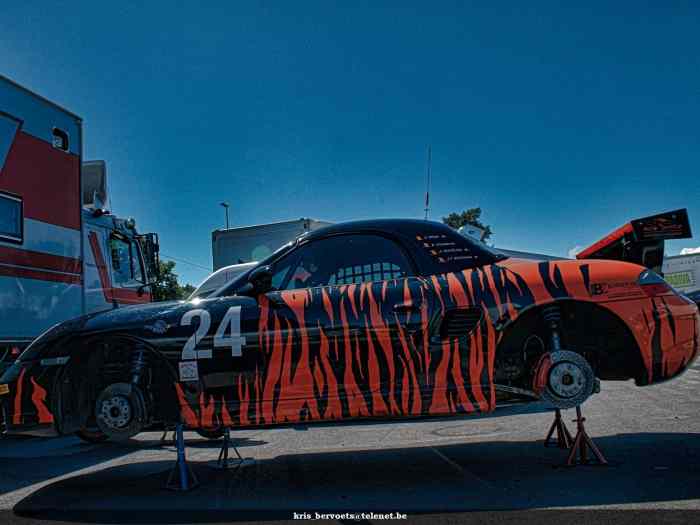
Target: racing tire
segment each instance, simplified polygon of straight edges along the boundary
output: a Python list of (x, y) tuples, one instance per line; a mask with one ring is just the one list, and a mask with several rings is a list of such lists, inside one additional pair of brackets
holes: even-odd
[(569, 409), (580, 405), (599, 389), (595, 373), (586, 359), (576, 352), (561, 350), (549, 354), (551, 363), (547, 372), (546, 386), (542, 392), (541, 397), (556, 408), (561, 409)]
[(103, 443), (109, 439), (109, 436), (97, 429), (91, 429), (83, 428), (74, 433), (78, 438), (87, 443), (94, 444), (98, 444)]
[(195, 432), (200, 435), (200, 436), (210, 440), (217, 440), (223, 438), (225, 431), (223, 428), (219, 427), (219, 428), (206, 429), (202, 428), (195, 429)]
[(148, 416), (143, 394), (138, 386), (128, 383), (113, 383), (102, 390), (95, 403), (95, 416), (99, 430), (111, 439), (118, 441), (127, 440), (142, 431), (146, 424)]

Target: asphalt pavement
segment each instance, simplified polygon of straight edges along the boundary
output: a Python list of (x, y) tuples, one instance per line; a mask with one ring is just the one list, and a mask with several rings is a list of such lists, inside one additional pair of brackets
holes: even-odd
[[(462, 512), (533, 509), (700, 509), (700, 423), (699, 418), (700, 362), (679, 378), (666, 384), (640, 388), (630, 383), (603, 382), (602, 391), (584, 405), (587, 429), (612, 465), (563, 468), (566, 451), (543, 447), (543, 439), (554, 415), (539, 404), (523, 406), (488, 417), (355, 424), (351, 425), (236, 431), (231, 437), (243, 456), (251, 459), (234, 472), (215, 469), (220, 443), (208, 441), (193, 433), (186, 433), (188, 459), (200, 483), (192, 492), (173, 492), (163, 488), (176, 456), (172, 443), (161, 444), (160, 433), (145, 433), (125, 443), (85, 444), (75, 438), (7, 438), (0, 440), (0, 511), (15, 517), (29, 516), (40, 519), (121, 522), (138, 512), (138, 522), (194, 522), (293, 518), (293, 513), (396, 512), (427, 518), (434, 513), (455, 518)], [(573, 410), (563, 413), (570, 430), (575, 431)]]

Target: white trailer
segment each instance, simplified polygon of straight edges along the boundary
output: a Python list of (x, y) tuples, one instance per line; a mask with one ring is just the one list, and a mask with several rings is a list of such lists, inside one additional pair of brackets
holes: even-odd
[(262, 260), (279, 248), (302, 234), (331, 224), (332, 223), (306, 218), (261, 225), (216, 230), (212, 231), (212, 244), (213, 266), (215, 271), (227, 266)]
[(158, 240), (156, 234), (138, 235), (133, 219), (120, 219), (104, 209), (106, 201), (106, 165), (101, 161), (82, 163), (82, 121), (79, 117), (0, 75), (0, 369), (34, 338), (54, 324), (87, 313), (151, 300), (147, 288), (157, 273)]
[(690, 254), (672, 256), (664, 257), (663, 268), (664, 279), (676, 289), (685, 295), (700, 291), (700, 253)]

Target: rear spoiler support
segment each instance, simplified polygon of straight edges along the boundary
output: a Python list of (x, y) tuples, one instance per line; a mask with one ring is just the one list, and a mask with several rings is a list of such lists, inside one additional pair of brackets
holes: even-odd
[(668, 239), (680, 239), (692, 237), (687, 209), (679, 209), (630, 221), (576, 255), (576, 259), (606, 259), (627, 261), (639, 264), (660, 273), (664, 254), (664, 241)]

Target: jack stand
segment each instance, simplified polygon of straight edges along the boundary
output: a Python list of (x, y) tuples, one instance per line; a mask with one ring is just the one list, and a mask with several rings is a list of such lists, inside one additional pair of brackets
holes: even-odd
[(165, 428), (162, 435), (160, 439), (160, 446), (164, 446), (168, 444), (167, 442), (169, 441), (167, 437), (168, 433), (172, 431), (173, 432), (172, 439), (171, 441), (173, 446), (176, 446), (176, 431), (171, 428)]
[[(223, 470), (228, 470), (232, 468), (234, 471), (243, 466), (252, 462), (252, 458), (244, 459), (237, 450), (237, 447), (231, 444), (230, 430), (227, 426), (224, 430), (224, 436), (221, 450), (218, 457), (216, 468)], [(229, 449), (232, 448), (237, 457), (235, 458), (229, 458)]]
[[(580, 406), (576, 406), (576, 412), (577, 418), (574, 420), (577, 424), (577, 433), (566, 462), (566, 466), (574, 466), (578, 464), (590, 464), (587, 454), (587, 446), (591, 451), (597, 460), (599, 465), (607, 466), (608, 462), (601, 452), (596, 446), (586, 431), (584, 426), (585, 418), (582, 416)], [(577, 452), (580, 458), (577, 461)]]
[(181, 491), (188, 491), (199, 485), (198, 479), (189, 465), (186, 460), (185, 448), (183, 432), (183, 426), (180, 422), (176, 427), (175, 433), (176, 439), (177, 455), (177, 459), (176, 463), (171, 470), (165, 487), (170, 490)]
[[(573, 439), (562, 418), (560, 409), (555, 409), (555, 418), (546, 436), (544, 443), (545, 447), (557, 446), (562, 449), (568, 449), (572, 446)], [(552, 441), (552, 437), (556, 431), (556, 441)]]

